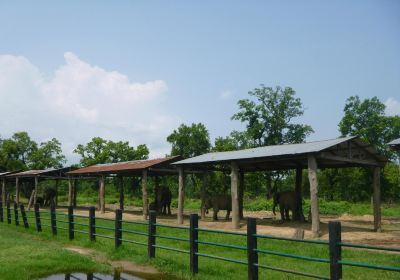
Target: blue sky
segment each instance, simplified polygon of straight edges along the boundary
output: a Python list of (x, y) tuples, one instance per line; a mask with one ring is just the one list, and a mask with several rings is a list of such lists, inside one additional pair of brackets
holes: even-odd
[(0, 1), (0, 136), (7, 137), (17, 130), (26, 130), (38, 141), (56, 137), (62, 141), (70, 162), (77, 160), (72, 154), (73, 147), (97, 135), (114, 140), (128, 140), (134, 145), (145, 143), (151, 147), (153, 156), (162, 155), (170, 150), (164, 138), (181, 123), (203, 122), (209, 129), (212, 137), (228, 135), (233, 129), (242, 129), (241, 123), (229, 119), (237, 110), (237, 100), (247, 98), (247, 92), (262, 83), (268, 86), (292, 86), (302, 100), (307, 111), (299, 121), (311, 124), (315, 131), (309, 140), (338, 137), (338, 126), (346, 98), (356, 94), (364, 98), (377, 96), (388, 105), (388, 114), (400, 114), (400, 1), (140, 1)]

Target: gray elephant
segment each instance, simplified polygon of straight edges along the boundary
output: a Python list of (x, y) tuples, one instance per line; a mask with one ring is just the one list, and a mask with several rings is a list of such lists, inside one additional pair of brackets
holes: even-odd
[(204, 203), (203, 208), (208, 215), (208, 209), (213, 208), (213, 219), (214, 221), (218, 220), (217, 213), (218, 215), (219, 210), (225, 210), (227, 211), (226, 216), (226, 220), (228, 220), (232, 209), (232, 202), (231, 195), (216, 195), (212, 197), (206, 197)]
[(150, 210), (154, 210), (158, 213), (162, 213), (164, 215), (171, 215), (171, 211), (170, 206), (171, 206), (172, 194), (168, 187), (163, 186), (158, 188), (157, 188), (155, 192), (155, 201), (151, 203), (150, 202), (149, 208)]

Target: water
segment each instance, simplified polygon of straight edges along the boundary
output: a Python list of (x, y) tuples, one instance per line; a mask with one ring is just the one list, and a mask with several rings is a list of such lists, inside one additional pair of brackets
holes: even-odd
[(145, 280), (145, 278), (142, 278), (124, 273), (115, 272), (114, 275), (110, 275), (98, 273), (81, 273), (77, 272), (75, 273), (57, 274), (51, 275), (47, 277), (41, 278), (38, 280)]

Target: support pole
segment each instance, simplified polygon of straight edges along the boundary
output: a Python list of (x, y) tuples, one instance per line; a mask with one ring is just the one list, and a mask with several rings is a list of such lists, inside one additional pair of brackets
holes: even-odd
[(293, 216), (295, 221), (304, 221), (304, 217), (302, 203), (302, 169), (301, 167), (297, 167), (296, 169), (296, 173), (295, 190), (297, 202), (297, 208)]
[(119, 192), (119, 199), (120, 209), (123, 210), (124, 210), (124, 188), (123, 177), (119, 176), (118, 178)]
[(381, 232), (381, 196), (380, 175), (381, 171), (380, 167), (374, 167), (373, 172), (373, 204), (374, 224), (374, 230), (377, 232)]
[(156, 232), (156, 211), (150, 211), (149, 219), (148, 223), (148, 256), (149, 258), (153, 258), (155, 257), (155, 253), (156, 237), (155, 238)]
[(340, 263), (341, 259), (341, 252), (342, 254), (341, 245), (339, 244), (341, 241), (341, 223), (336, 221), (332, 221), (328, 223), (329, 235), (329, 244), (330, 266), (330, 279), (335, 280), (343, 279), (342, 278), (342, 264)]
[(247, 221), (247, 246), (248, 268), (248, 279), (251, 280), (258, 280), (258, 255), (257, 251), (255, 251), (257, 248), (257, 237), (255, 236), (257, 233), (257, 228), (256, 219), (254, 218), (248, 218)]
[(178, 220), (178, 224), (183, 224), (183, 219), (184, 201), (184, 196), (185, 182), (185, 178), (184, 171), (182, 167), (179, 167), (178, 170), (179, 173), (178, 178), (179, 176), (178, 183), (178, 192), (179, 190), (178, 199), (178, 214), (177, 216)]
[(238, 190), (239, 200), (239, 215), (240, 219), (242, 219), (244, 218), (243, 211), (243, 207), (244, 189), (244, 172), (242, 171), (240, 171), (239, 176), (239, 186)]
[(19, 203), (19, 179), (20, 178), (16, 177), (16, 194), (15, 201), (18, 205)]
[(78, 181), (77, 179), (73, 179), (73, 206), (76, 207), (77, 205), (77, 189)]
[(308, 155), (308, 174), (310, 185), (310, 196), (311, 204), (312, 226), (312, 231), (313, 237), (319, 237), (320, 233), (320, 221), (319, 212), (318, 195), (318, 191), (317, 168), (317, 164), (316, 159), (314, 155)]
[(105, 213), (105, 179), (103, 174), (100, 178), (99, 183), (100, 181), (99, 192), (99, 200), (100, 206), (99, 204), (99, 209), (101, 213)]
[(59, 206), (58, 205), (58, 197), (59, 191), (58, 193), (59, 185), (59, 181), (57, 178), (55, 181), (55, 193), (56, 191), (55, 200), (55, 207)]
[(6, 205), (6, 180), (7, 179), (3, 178), (2, 183), (2, 204), (5, 205)]
[(198, 273), (198, 254), (197, 256), (198, 250), (198, 242), (197, 244), (198, 238), (198, 229), (197, 231), (198, 225), (198, 215), (196, 214), (191, 214), (190, 217), (190, 230), (189, 232), (190, 236), (189, 240), (190, 244), (190, 270), (192, 274), (194, 274)]
[(142, 172), (142, 191), (143, 209), (143, 219), (146, 220), (148, 215), (148, 201), (147, 184), (147, 178), (148, 172), (147, 174), (147, 169), (144, 169)]
[[(39, 177), (35, 176), (35, 183), (33, 197), (33, 204), (35, 205), (37, 202), (38, 185), (38, 178)], [(30, 208), (29, 206), (28, 208)]]
[(206, 196), (206, 191), (208, 175), (205, 171), (203, 174), (202, 180), (201, 191), (201, 210), (200, 208), (201, 215), (201, 219), (205, 219), (205, 210), (204, 208)]
[(73, 200), (72, 195), (73, 197), (73, 190), (72, 181), (71, 177), (68, 177), (68, 183), (69, 187), (68, 196), (68, 206), (72, 206)]
[(239, 170), (238, 166), (236, 162), (231, 162), (231, 187), (232, 207), (232, 225), (233, 229), (238, 229), (239, 227), (240, 218), (239, 213), (239, 205), (238, 188), (239, 174)]

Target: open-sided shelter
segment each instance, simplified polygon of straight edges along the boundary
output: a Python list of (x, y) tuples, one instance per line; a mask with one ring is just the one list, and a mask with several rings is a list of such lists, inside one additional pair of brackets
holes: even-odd
[(396, 139), (388, 143), (389, 146), (394, 150), (400, 153), (400, 138), (398, 139)]
[(98, 164), (78, 169), (67, 173), (70, 179), (70, 196), (69, 201), (71, 206), (73, 190), (71, 190), (72, 186), (71, 180), (78, 179), (85, 176), (98, 177), (99, 179), (99, 209), (103, 214), (105, 211), (105, 177), (110, 176), (119, 178), (120, 202), (120, 208), (123, 209), (123, 203), (124, 197), (122, 185), (122, 177), (141, 177), (143, 201), (143, 216), (146, 220), (148, 213), (147, 177), (156, 177), (160, 176), (173, 175), (177, 175), (177, 170), (173, 167), (170, 164), (181, 159), (178, 155), (173, 157), (169, 157), (146, 160), (139, 160), (124, 162), (105, 164)]
[(236, 151), (208, 153), (173, 163), (178, 168), (179, 178), (178, 223), (183, 223), (183, 217), (184, 174), (189, 173), (193, 170), (212, 171), (218, 170), (231, 172), (232, 218), (232, 225), (235, 229), (239, 228), (240, 219), (239, 210), (239, 192), (244, 186), (243, 174), (246, 172), (276, 170), (296, 170), (296, 192), (301, 195), (301, 185), (302, 169), (308, 169), (308, 175), (310, 183), (310, 191), (312, 222), (312, 231), (315, 236), (319, 235), (320, 229), (320, 224), (318, 198), (318, 191), (317, 168), (373, 167), (373, 182), (374, 228), (378, 231), (381, 227), (380, 192), (380, 171), (387, 161), (385, 157), (381, 155), (369, 144), (356, 137), (345, 137), (335, 139), (295, 144), (287, 144), (261, 147)]
[[(15, 201), (18, 205), (20, 198), (20, 182), (23, 180), (30, 181), (34, 181), (34, 189), (31, 197), (28, 204), (28, 209), (32, 204), (36, 204), (37, 195), (38, 191), (38, 184), (40, 180), (48, 179), (55, 180), (56, 192), (55, 203), (57, 206), (58, 200), (58, 184), (59, 180), (66, 179), (65, 173), (74, 169), (71, 167), (65, 167), (57, 169), (53, 168), (42, 170), (31, 170), (19, 172), (14, 172), (6, 175), (5, 177), (8, 179), (15, 179), (15, 186), (16, 190), (15, 197)], [(5, 193), (5, 187), (4, 189), (4, 195)]]
[(0, 196), (1, 194), (1, 201), (4, 206), (6, 203), (6, 189), (7, 175), (9, 175), (15, 173), (20, 172), (19, 170), (17, 171), (11, 171), (1, 172), (0, 174), (0, 178), (2, 182), (2, 186)]

